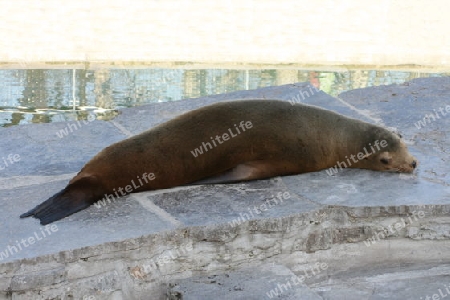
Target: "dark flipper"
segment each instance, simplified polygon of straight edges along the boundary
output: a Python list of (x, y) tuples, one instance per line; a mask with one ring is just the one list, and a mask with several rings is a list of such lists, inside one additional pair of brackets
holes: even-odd
[(32, 216), (40, 220), (40, 225), (45, 225), (61, 219), (72, 214), (88, 207), (101, 197), (101, 188), (95, 177), (88, 176), (90, 177), (84, 177), (70, 184), (65, 188), (31, 210), (21, 215), (20, 218), (23, 218)]
[(213, 176), (205, 178), (201, 180), (191, 183), (192, 185), (209, 184), (229, 183), (233, 183), (243, 181), (247, 181), (259, 179), (263, 179), (286, 174), (293, 173), (289, 170), (291, 166), (288, 166), (282, 162), (270, 161), (258, 160), (260, 161), (252, 161), (237, 165), (237, 166), (231, 169)]

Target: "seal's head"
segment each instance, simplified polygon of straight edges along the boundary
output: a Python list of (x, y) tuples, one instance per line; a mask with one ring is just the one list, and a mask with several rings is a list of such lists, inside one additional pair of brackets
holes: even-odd
[(380, 152), (375, 154), (372, 159), (373, 159), (374, 164), (378, 164), (377, 168), (381, 171), (401, 172), (408, 173), (412, 173), (418, 165), (417, 159), (409, 153), (406, 146), (403, 141), (399, 140), (396, 145), (385, 151)]
[(365, 146), (364, 153), (364, 158), (359, 162), (361, 163), (359, 167), (373, 170), (408, 173), (412, 173), (418, 165), (418, 161), (414, 156), (410, 154), (405, 144), (401, 139), (401, 135), (380, 127), (373, 127), (367, 132), (366, 141), (368, 141), (368, 146)]

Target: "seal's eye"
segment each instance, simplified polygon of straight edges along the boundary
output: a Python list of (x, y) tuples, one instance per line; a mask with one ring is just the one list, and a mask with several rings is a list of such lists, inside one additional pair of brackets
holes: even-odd
[(389, 164), (389, 160), (385, 158), (381, 158), (380, 161), (381, 163), (385, 164)]

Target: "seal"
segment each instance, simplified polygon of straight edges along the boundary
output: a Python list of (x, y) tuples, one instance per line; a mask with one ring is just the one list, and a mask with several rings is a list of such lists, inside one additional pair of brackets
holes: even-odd
[(411, 172), (417, 167), (417, 161), (408, 151), (400, 136), (384, 128), (313, 106), (298, 104), (293, 105), (286, 101), (272, 100), (241, 100), (216, 103), (186, 113), (144, 132), (105, 148), (89, 161), (64, 189), (29, 211), (21, 215), (21, 218), (32, 216), (39, 219), (43, 226), (84, 209), (102, 198), (110, 199), (113, 195), (120, 197), (129, 193), (168, 188), (189, 184), (229, 183), (323, 170), (347, 162), (346, 167), (384, 171)]

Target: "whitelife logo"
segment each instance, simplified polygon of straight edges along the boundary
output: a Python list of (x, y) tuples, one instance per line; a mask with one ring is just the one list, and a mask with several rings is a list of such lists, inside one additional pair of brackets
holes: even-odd
[[(214, 147), (217, 147), (216, 141), (220, 144), (222, 144), (230, 139), (230, 135), (232, 139), (242, 133), (241, 132), (236, 124), (234, 124), (235, 130), (238, 134), (234, 134), (231, 128), (228, 129), (229, 134), (224, 132), (221, 136), (217, 135), (216, 134), (216, 138), (210, 137), (212, 143), (213, 143)], [(199, 155), (204, 153), (203, 150), (206, 152), (213, 149), (213, 147), (210, 142), (202, 142), (202, 145), (198, 148), (196, 148), (192, 151), (190, 151), (194, 157), (198, 157)], [(246, 129), (250, 129), (254, 126), (253, 125), (250, 121), (246, 121), (244, 125), (244, 121), (241, 121), (239, 125), (240, 129), (241, 127), (242, 132), (246, 132)], [(220, 139), (222, 138), (223, 140)]]
[[(350, 159), (346, 156), (345, 157), (348, 164), (348, 165), (344, 162), (340, 162), (338, 161), (336, 165), (326, 170), (326, 173), (330, 176), (331, 176), (338, 173), (338, 166), (341, 170), (344, 168), (350, 167), (352, 164), (350, 160), (351, 159), (354, 163), (357, 163), (358, 161), (363, 159), (381, 150), (380, 145), (384, 148), (388, 145), (387, 141), (383, 139), (380, 143), (377, 139), (374, 143), (374, 145), (377, 149), (376, 151), (370, 142), (369, 145), (372, 151), (370, 154), (367, 150), (366, 147), (363, 148), (364, 152), (360, 152), (355, 156), (354, 154), (350, 155)], [(357, 157), (358, 160), (355, 160), (355, 157)]]
[[(140, 176), (137, 176), (137, 180), (139, 181), (140, 185), (136, 185), (136, 183), (132, 179), (130, 184), (124, 187), (126, 188), (120, 187), (119, 187), (117, 192), (116, 189), (113, 189), (114, 193), (114, 195), (110, 194), (104, 194), (104, 198), (94, 203), (95, 206), (100, 209), (101, 208), (107, 204), (106, 201), (110, 203), (114, 202), (116, 199), (126, 195), (144, 185), (142, 181), (143, 179), (147, 184), (150, 181), (154, 180), (156, 178), (154, 173), (144, 173), (142, 176), (142, 180)], [(118, 193), (119, 191), (120, 195)], [(116, 197), (113, 196), (115, 195)]]

